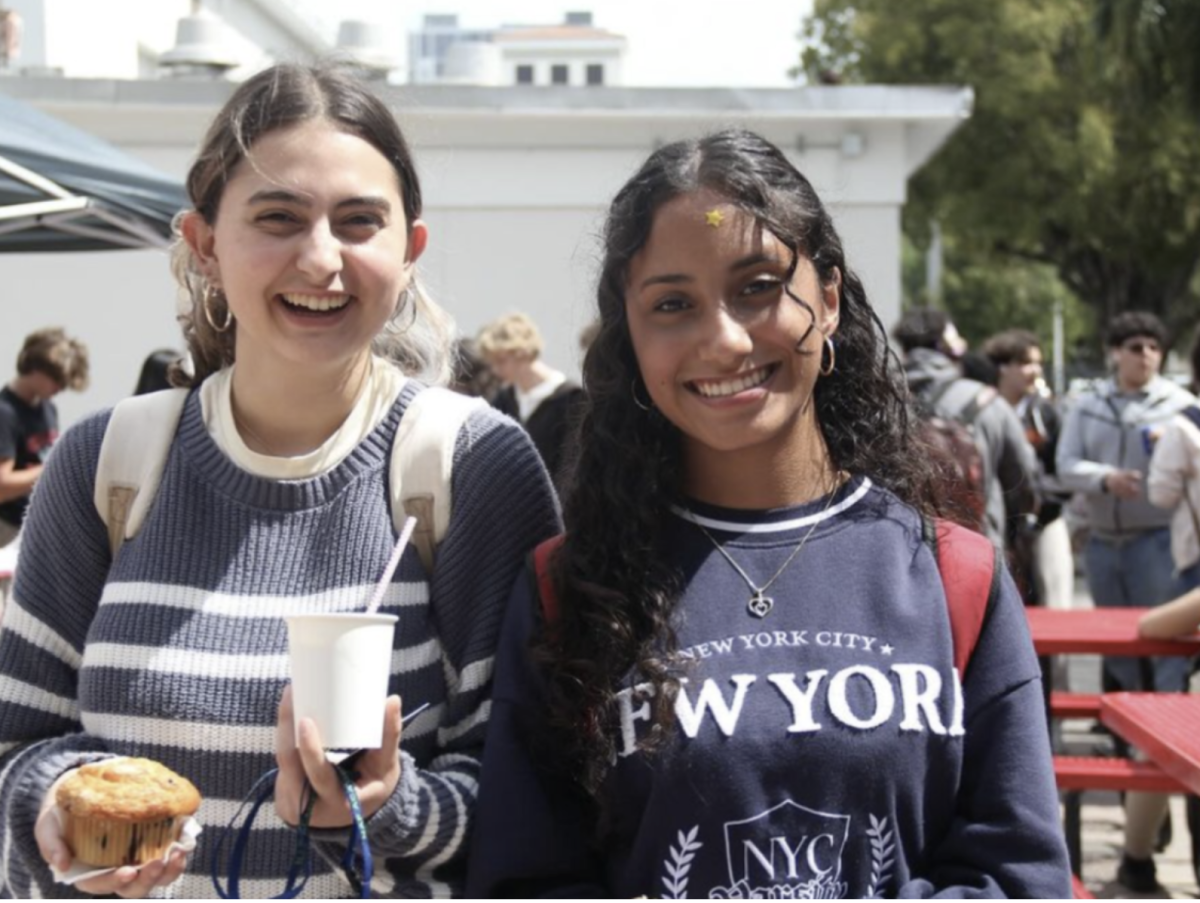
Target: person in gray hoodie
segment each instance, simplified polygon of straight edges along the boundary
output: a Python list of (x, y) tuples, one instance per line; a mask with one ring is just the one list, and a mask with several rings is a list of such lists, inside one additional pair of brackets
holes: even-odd
[[(1087, 581), (1096, 607), (1152, 607), (1179, 595), (1178, 579), (1173, 573), (1170, 531), (1171, 511), (1155, 507), (1147, 497), (1146, 480), (1154, 441), (1174, 416), (1197, 401), (1192, 394), (1159, 375), (1166, 344), (1166, 328), (1155, 315), (1144, 312), (1124, 312), (1111, 320), (1106, 337), (1114, 376), (1096, 384), (1069, 408), (1057, 453), (1058, 474), (1063, 488), (1085, 494), (1090, 532), (1084, 555)], [(1126, 842), (1117, 880), (1132, 890), (1151, 892), (1157, 887), (1152, 851), (1155, 834), (1165, 812), (1165, 796), (1129, 793), (1126, 802)], [(1186, 688), (1188, 662), (1180, 656), (1156, 659), (1144, 675), (1138, 658), (1109, 657), (1104, 660), (1105, 686), (1128, 690), (1147, 689), (1178, 691)]]
[(1025, 437), (1023, 428), (1013, 409), (993, 388), (975, 380), (963, 377), (956, 360), (967, 347), (945, 311), (926, 307), (909, 309), (893, 329), (893, 336), (904, 351), (904, 370), (910, 391), (915, 399), (944, 418), (967, 421), (983, 461), (983, 483), (986, 500), (986, 535), (1000, 548), (1004, 547), (1007, 523), (1010, 518), (1028, 516), (1037, 513), (1038, 501), (1035, 488), (1037, 468), (1035, 453)]

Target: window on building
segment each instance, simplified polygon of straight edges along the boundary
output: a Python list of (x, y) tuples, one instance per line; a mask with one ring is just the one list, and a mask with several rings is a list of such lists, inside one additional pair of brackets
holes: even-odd
[(563, 64), (555, 64), (551, 66), (551, 83), (554, 85), (565, 85), (569, 84), (569, 70), (567, 65)]
[(586, 68), (586, 84), (590, 86), (600, 86), (604, 84), (604, 66), (601, 64), (589, 64)]
[(530, 85), (534, 84), (534, 69), (533, 65), (523, 64), (516, 67), (516, 83), (519, 85)]

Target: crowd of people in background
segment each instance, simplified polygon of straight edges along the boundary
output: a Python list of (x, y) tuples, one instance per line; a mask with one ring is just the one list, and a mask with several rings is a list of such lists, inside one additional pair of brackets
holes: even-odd
[[(944, 311), (918, 307), (905, 313), (893, 332), (906, 357), (906, 368), (917, 417), (933, 412), (970, 429), (980, 451), (987, 517), (981, 528), (1006, 550), (1009, 566), (1027, 604), (1069, 608), (1074, 595), (1073, 535), (1064, 510), (1074, 501), (1081, 512), (1074, 531), (1090, 596), (1097, 607), (1156, 607), (1180, 598), (1172, 626), (1192, 630), (1200, 620), (1186, 604), (1200, 582), (1200, 487), (1200, 403), (1195, 395), (1200, 333), (1189, 350), (1193, 371), (1189, 390), (1160, 373), (1169, 344), (1166, 326), (1153, 314), (1135, 311), (1118, 314), (1108, 324), (1104, 335), (1111, 373), (1068, 400), (1053, 398), (1042, 376), (1043, 354), (1037, 335), (1017, 328), (990, 337), (972, 354)], [(1152, 855), (1167, 817), (1167, 795), (1128, 791), (1125, 795), (1125, 847), (1116, 880), (1132, 891), (1160, 891)], [(1186, 691), (1191, 663), (1178, 656), (1149, 659), (1107, 657), (1102, 664), (1104, 690)], [(1065, 689), (1065, 670), (1058, 666), (1043, 679)], [(1188, 799), (1189, 823), (1200, 826), (1195, 799)], [(997, 397), (989, 396), (983, 382), (994, 385)]]

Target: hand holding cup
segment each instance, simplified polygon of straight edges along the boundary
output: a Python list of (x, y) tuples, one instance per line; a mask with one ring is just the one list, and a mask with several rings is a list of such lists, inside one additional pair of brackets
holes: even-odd
[[(400, 697), (387, 695), (396, 617), (377, 613), (416, 526), (416, 519), (408, 517), (364, 613), (294, 615), (287, 618), (289, 654), (292, 678), (281, 699), (277, 723), (276, 754), (279, 771), (275, 786), (276, 812), (285, 823), (298, 825), (306, 781), (317, 796), (309, 824), (314, 828), (345, 827), (354, 819), (336, 770), (324, 754), (327, 748), (358, 748), (353, 767), (361, 811), (366, 819), (379, 810), (394, 791), (400, 779), (399, 745), (402, 726)], [(376, 719), (384, 697), (382, 731)]]
[[(311, 785), (317, 797), (310, 823), (313, 828), (348, 827), (354, 819), (334, 767), (327, 758), (318, 726), (312, 718), (301, 718), (298, 725), (295, 720), (291, 686), (284, 691), (280, 704), (276, 735), (276, 755), (279, 771), (275, 785), (275, 803), (277, 814), (287, 824), (298, 825), (302, 811), (301, 802), (306, 781)], [(353, 769), (358, 775), (355, 783), (364, 817), (369, 818), (382, 807), (394, 792), (402, 774), (399, 747), (401, 732), (401, 702), (398, 696), (388, 696), (384, 709), (382, 740), (379, 748), (366, 749), (354, 758)]]

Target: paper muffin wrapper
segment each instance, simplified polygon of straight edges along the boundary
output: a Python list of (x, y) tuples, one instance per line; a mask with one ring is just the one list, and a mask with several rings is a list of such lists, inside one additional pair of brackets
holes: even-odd
[(183, 819), (169, 818), (154, 822), (123, 822), (94, 818), (67, 817), (65, 836), (77, 859), (98, 867), (112, 867), (142, 864), (161, 857), (174, 840)]
[[(147, 857), (133, 867), (139, 870), (154, 860), (166, 860), (173, 851), (177, 849), (187, 852), (194, 850), (201, 830), (200, 823), (193, 817), (184, 816), (170, 821), (171, 829), (168, 836), (168, 841), (159, 853)], [(72, 885), (82, 880), (109, 873), (122, 866), (98, 867), (83, 861), (83, 852), (77, 852), (77, 857), (66, 871), (60, 872), (56, 869), (52, 869), (55, 880), (61, 884)], [(69, 820), (59, 809), (59, 820), (66, 825)], [(174, 827), (179, 824), (177, 833)], [(113, 843), (110, 838), (109, 845)]]

